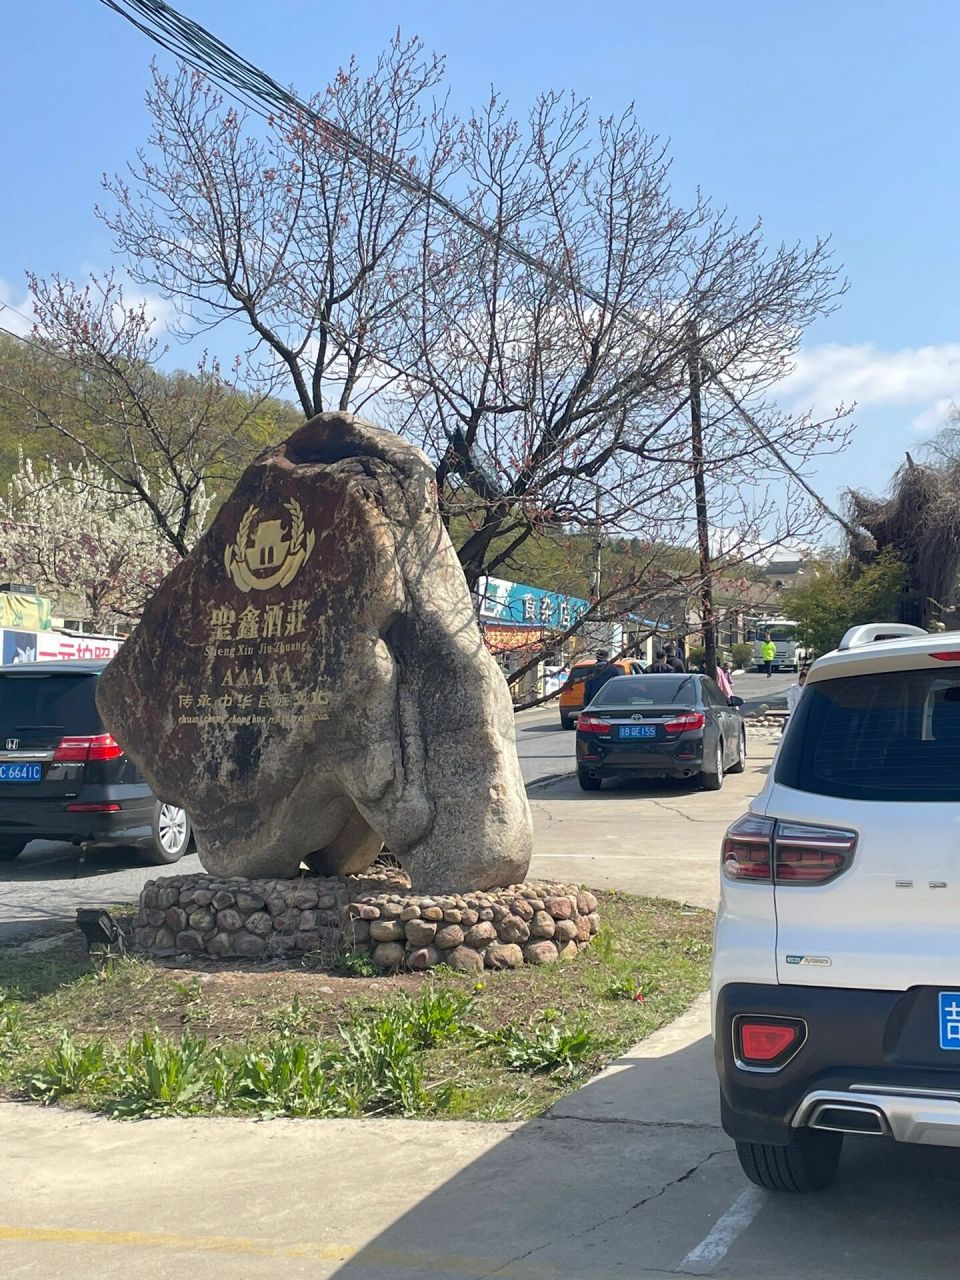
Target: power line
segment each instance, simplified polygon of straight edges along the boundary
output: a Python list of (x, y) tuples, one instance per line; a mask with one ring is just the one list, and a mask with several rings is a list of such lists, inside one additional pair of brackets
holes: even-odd
[[(496, 244), (503, 252), (553, 282), (575, 290), (585, 298), (604, 308), (609, 304), (605, 296), (571, 273), (560, 271), (473, 216), (431, 185), (369, 146), (363, 139), (329, 120), (197, 22), (185, 16), (163, 0), (100, 0), (152, 41), (201, 72), (264, 119), (278, 112), (312, 120), (321, 145), (353, 155), (371, 170), (391, 178), (400, 188), (430, 201), (486, 241)], [(814, 501), (822, 513), (841, 526), (850, 537), (857, 538), (856, 530), (838, 513), (834, 511), (778, 448), (737, 395), (724, 383), (715, 367), (700, 353), (700, 365), (758, 440)], [(638, 316), (628, 321), (648, 337), (650, 331)]]

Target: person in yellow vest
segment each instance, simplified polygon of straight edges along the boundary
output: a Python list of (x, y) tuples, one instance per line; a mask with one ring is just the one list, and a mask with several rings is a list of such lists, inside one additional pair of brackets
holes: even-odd
[(761, 658), (763, 662), (767, 678), (771, 677), (773, 663), (776, 657), (776, 645), (772, 640), (770, 634), (766, 633), (763, 641), (761, 645)]

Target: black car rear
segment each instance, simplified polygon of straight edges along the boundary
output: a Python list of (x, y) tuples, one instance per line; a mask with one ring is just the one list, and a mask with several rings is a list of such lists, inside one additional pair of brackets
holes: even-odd
[(745, 759), (745, 739), (739, 699), (727, 700), (713, 681), (703, 675), (683, 673), (620, 677), (607, 682), (579, 718), (576, 737), (578, 779), (583, 790), (598, 790), (604, 777), (631, 776), (699, 778), (706, 788), (718, 789), (726, 772), (742, 772)]
[(50, 840), (81, 844), (146, 846), (152, 861), (171, 862), (183, 852), (172, 839), (160, 840), (160, 830), (170, 806), (160, 806), (147, 783), (101, 723), (95, 700), (97, 681), (105, 665), (101, 662), (61, 662), (17, 664), (0, 669), (0, 861), (14, 859), (31, 840)]

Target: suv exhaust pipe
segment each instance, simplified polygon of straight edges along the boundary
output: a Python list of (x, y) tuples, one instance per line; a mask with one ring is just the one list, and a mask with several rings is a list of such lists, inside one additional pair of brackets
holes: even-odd
[(890, 1128), (881, 1110), (876, 1106), (833, 1102), (823, 1102), (816, 1108), (808, 1122), (808, 1127), (817, 1130), (846, 1134), (890, 1136)]

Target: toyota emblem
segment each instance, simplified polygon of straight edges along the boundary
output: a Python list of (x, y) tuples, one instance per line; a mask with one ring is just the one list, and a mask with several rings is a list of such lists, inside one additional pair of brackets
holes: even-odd
[(642, 714), (637, 713), (632, 715), (631, 718), (634, 721), (640, 721), (644, 718)]

